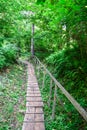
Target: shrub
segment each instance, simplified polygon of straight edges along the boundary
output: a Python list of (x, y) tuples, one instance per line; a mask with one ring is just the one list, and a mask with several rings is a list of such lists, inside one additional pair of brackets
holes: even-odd
[(4, 44), (1, 48), (0, 46), (0, 68), (2, 68), (6, 66), (9, 66), (10, 64), (15, 62), (18, 55), (17, 56), (18, 48), (13, 44), (9, 44), (5, 45)]
[[(77, 98), (79, 98), (79, 96), (81, 96), (83, 97), (80, 92), (81, 90), (84, 95), (85, 98), (86, 94), (85, 89), (87, 85), (86, 86), (87, 76), (87, 63), (84, 55), (84, 58), (81, 58), (80, 51), (78, 47), (74, 47), (72, 48), (68, 48), (64, 50), (57, 52), (51, 55), (46, 59), (47, 62), (51, 67), (52, 65), (54, 69), (52, 69), (54, 74), (56, 78), (60, 80), (60, 81), (66, 88), (70, 93), (75, 94), (73, 95)], [(77, 94), (74, 93), (76, 92)]]
[(2, 51), (0, 49), (0, 68), (4, 68), (2, 67), (5, 66), (6, 62), (6, 60), (5, 56), (4, 56)]

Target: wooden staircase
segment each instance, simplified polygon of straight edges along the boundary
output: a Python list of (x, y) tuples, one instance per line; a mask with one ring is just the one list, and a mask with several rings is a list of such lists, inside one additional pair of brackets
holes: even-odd
[(43, 107), (43, 103), (41, 95), (38, 84), (35, 74), (33, 65), (28, 62), (25, 62), (26, 65), (27, 63), (27, 71), (28, 79), (27, 86), (26, 101), (26, 111), (23, 124), (22, 130), (45, 130), (44, 119)]

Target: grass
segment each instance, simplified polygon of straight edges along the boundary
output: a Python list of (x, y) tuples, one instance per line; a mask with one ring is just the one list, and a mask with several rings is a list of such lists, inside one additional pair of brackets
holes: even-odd
[(24, 117), (25, 105), (26, 86), (26, 73), (25, 69), (26, 70), (24, 66), (16, 65), (14, 65), (2, 72), (0, 72), (0, 130), (21, 130), (22, 128), (23, 121)]

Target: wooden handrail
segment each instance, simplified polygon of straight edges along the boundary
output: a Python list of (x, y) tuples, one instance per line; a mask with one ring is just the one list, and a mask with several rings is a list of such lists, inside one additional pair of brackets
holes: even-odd
[(72, 104), (80, 114), (87, 122), (87, 113), (83, 107), (81, 107), (81, 106), (69, 93), (61, 84), (57, 81), (49, 71), (40, 61), (35, 55), (34, 57), (38, 63), (39, 63), (42, 68), (44, 68), (44, 69), (46, 72), (54, 82), (55, 84), (62, 92)]

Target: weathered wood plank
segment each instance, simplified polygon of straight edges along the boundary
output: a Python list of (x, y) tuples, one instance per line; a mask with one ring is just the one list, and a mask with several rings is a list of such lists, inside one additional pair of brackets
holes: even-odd
[(24, 123), (22, 129), (23, 130), (36, 130), (34, 129), (35, 127), (34, 123)]
[(32, 113), (28, 114), (25, 114), (24, 122), (30, 123), (34, 122), (32, 123), (39, 122), (44, 122), (44, 114), (35, 114), (37, 113), (31, 114)]
[(35, 97), (33, 96), (38, 97), (39, 96), (40, 98), (41, 94), (39, 93), (40, 94), (35, 93), (33, 94), (27, 93), (26, 95), (31, 97)]
[(26, 107), (26, 111), (27, 115), (29, 113), (33, 114), (32, 113), (42, 114), (43, 112), (43, 108), (41, 107)]
[(43, 102), (27, 102), (26, 105), (26, 107), (31, 106), (39, 107), (43, 107), (43, 105), (44, 107)]
[(37, 87), (33, 87), (35, 88), (29, 87), (27, 87), (27, 91), (30, 90), (34, 91), (38, 91), (40, 89)]
[(45, 130), (44, 124), (41, 122), (37, 122), (39, 123), (31, 123), (27, 124), (29, 123), (24, 123), (22, 130)]
[(33, 130), (45, 130), (44, 124), (42, 123), (35, 123), (35, 129)]
[(28, 90), (27, 93), (28, 94), (40, 94), (40, 91), (32, 91)]
[(40, 97), (26, 97), (26, 101), (29, 102), (41, 102), (42, 100), (42, 98)]

